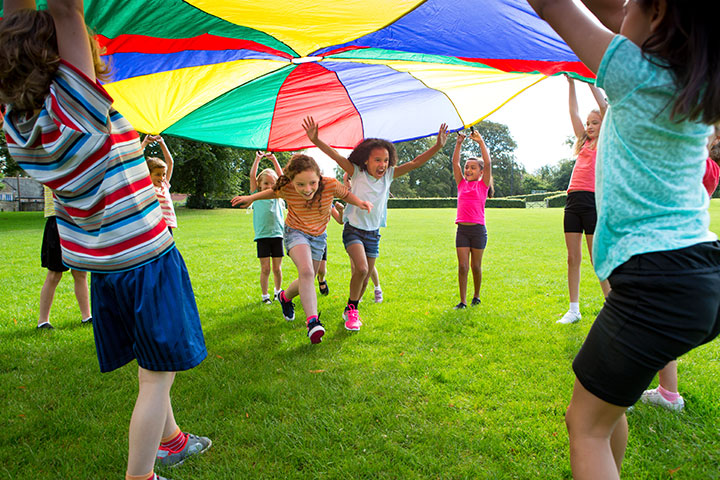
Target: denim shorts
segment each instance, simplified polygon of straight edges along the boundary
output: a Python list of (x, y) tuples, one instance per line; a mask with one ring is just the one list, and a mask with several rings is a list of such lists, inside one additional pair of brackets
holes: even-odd
[(357, 243), (363, 244), (366, 257), (371, 258), (375, 258), (379, 257), (379, 243), (381, 235), (378, 230), (369, 231), (356, 228), (348, 223), (345, 223), (342, 236), (344, 245), (346, 249), (350, 245)]
[(284, 241), (286, 250), (289, 253), (292, 248), (298, 245), (307, 245), (310, 247), (312, 260), (320, 262), (327, 245), (327, 233), (325, 232), (318, 236), (314, 236), (296, 229), (286, 226), (284, 228)]

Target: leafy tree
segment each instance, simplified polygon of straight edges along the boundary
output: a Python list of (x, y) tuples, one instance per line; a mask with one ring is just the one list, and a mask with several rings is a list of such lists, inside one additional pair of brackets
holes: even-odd
[(4, 176), (7, 177), (19, 175), (22, 176), (27, 176), (23, 170), (18, 165), (9, 153), (4, 135), (0, 129), (0, 177)]

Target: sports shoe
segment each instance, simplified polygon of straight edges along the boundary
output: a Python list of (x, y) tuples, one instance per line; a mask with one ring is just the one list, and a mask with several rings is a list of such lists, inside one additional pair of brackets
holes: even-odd
[(273, 300), (271, 299), (269, 295), (267, 296), (263, 296), (262, 299), (262, 303), (265, 304), (271, 304)]
[(311, 322), (307, 323), (307, 334), (310, 339), (312, 344), (320, 343), (325, 332), (324, 328), (319, 320), (319, 312), (317, 317)]
[(283, 301), (281, 297), (285, 294), (283, 289), (278, 295), (278, 300), (281, 305), (283, 315), (286, 321), (292, 321), (295, 319), (294, 304), (292, 301)]
[(467, 308), (467, 306), (465, 303), (461, 302), (452, 308), (455, 310), (458, 310)]
[(327, 296), (329, 293), (329, 288), (327, 282), (328, 281), (318, 281), (318, 285), (319, 291), (323, 296)]
[(374, 299), (375, 303), (382, 303), (383, 301), (383, 293), (381, 289), (377, 288), (375, 288), (374, 291)]
[(555, 322), (558, 324), (571, 324), (576, 323), (582, 318), (580, 313), (578, 312), (569, 311), (559, 320)]
[(343, 313), (343, 318), (345, 321), (345, 328), (350, 331), (359, 331), (362, 324), (360, 320), (358, 311), (354, 305), (348, 305)]
[(473, 297), (472, 301), (471, 302), (471, 306), (476, 306), (481, 304), (481, 300), (477, 297)]
[(645, 390), (640, 398), (643, 403), (649, 403), (658, 405), (670, 410), (675, 411), (679, 411), (683, 410), (684, 406), (684, 400), (682, 396), (679, 396), (675, 401), (671, 402), (664, 398), (657, 388), (655, 389)]
[(156, 458), (156, 463), (166, 467), (171, 467), (181, 465), (188, 457), (203, 453), (211, 447), (212, 443), (210, 439), (206, 437), (200, 437), (187, 433), (187, 441), (184, 448), (178, 451), (174, 451), (166, 449), (161, 446), (158, 450)]
[(38, 326), (35, 328), (43, 330), (42, 329), (52, 330), (55, 328), (48, 322), (46, 322)]
[(89, 317), (81, 320), (81, 324), (91, 324), (93, 319), (92, 316)]

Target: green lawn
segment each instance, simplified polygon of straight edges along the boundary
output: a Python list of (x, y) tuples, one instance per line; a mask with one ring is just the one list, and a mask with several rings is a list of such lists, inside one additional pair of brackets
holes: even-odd
[[(601, 292), (586, 257), (581, 288), (583, 321), (568, 327), (554, 324), (567, 309), (562, 209), (487, 210), (489, 241), (484, 260), (482, 306), (456, 312), (451, 309), (458, 302), (454, 240), (454, 210), (390, 210), (378, 265), (386, 302), (374, 305), (371, 290), (359, 309), (365, 326), (358, 334), (345, 331), (340, 318), (348, 290), (349, 268), (337, 223), (329, 225), (329, 296), (318, 299), (327, 332), (321, 345), (311, 346), (305, 334), (300, 307), (295, 323), (284, 322), (278, 304), (260, 305), (259, 267), (252, 238), (252, 217), (243, 210), (180, 211), (176, 241), (189, 267), (210, 355), (197, 369), (179, 375), (172, 393), (176, 417), (182, 429), (211, 437), (215, 445), (206, 454), (164, 474), (173, 479), (296, 478), (382, 478), (557, 479), (570, 477), (567, 437), (563, 417), (573, 386), (572, 360), (602, 304)], [(42, 213), (0, 213), (0, 265), (4, 266), (0, 294), (0, 479), (123, 478), (126, 463), (127, 429), (136, 393), (136, 368), (134, 363), (110, 374), (99, 374), (91, 327), (82, 327), (69, 275), (60, 283), (51, 315), (55, 332), (36, 331), (37, 303), (45, 272), (38, 264), (43, 222)], [(720, 435), (716, 424), (720, 409), (720, 341), (693, 351), (679, 361), (680, 388), (688, 406), (680, 415), (641, 404), (629, 416), (630, 436), (623, 477), (635, 479), (720, 479)], [(294, 278), (295, 268), (287, 256), (284, 263), (285, 285)], [(720, 231), (720, 201), (713, 200), (714, 231)]]

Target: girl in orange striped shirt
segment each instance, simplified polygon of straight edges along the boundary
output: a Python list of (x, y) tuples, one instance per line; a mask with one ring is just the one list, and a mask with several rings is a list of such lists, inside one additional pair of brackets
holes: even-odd
[(306, 155), (295, 154), (284, 168), (284, 173), (278, 180), (272, 190), (264, 190), (249, 196), (237, 196), (232, 199), (232, 205), (246, 207), (256, 200), (278, 198), (282, 198), (287, 202), (288, 213), (285, 221), (284, 240), (285, 246), (298, 271), (298, 278), (278, 295), (285, 319), (291, 321), (295, 319), (293, 298), (299, 294), (302, 305), (306, 315), (307, 334), (313, 344), (321, 342), (325, 330), (319, 319), (314, 281), (327, 241), (326, 229), (330, 219), (333, 200), (336, 197), (369, 212), (372, 208), (372, 203), (361, 200), (335, 179), (330, 177), (323, 177), (319, 167), (313, 158)]

